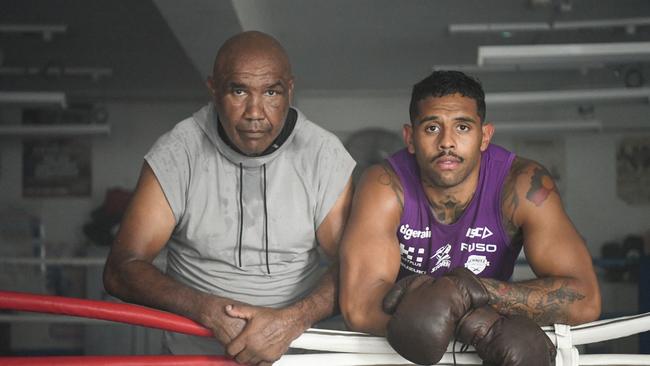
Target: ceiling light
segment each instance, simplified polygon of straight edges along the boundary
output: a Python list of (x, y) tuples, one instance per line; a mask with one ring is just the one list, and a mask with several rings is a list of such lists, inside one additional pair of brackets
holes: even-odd
[(0, 136), (9, 136), (30, 137), (45, 136), (49, 137), (60, 136), (74, 136), (97, 135), (109, 135), (111, 130), (110, 124), (71, 124), (69, 125), (0, 125)]
[(0, 91), (0, 103), (15, 104), (57, 104), (64, 108), (67, 106), (65, 93), (61, 92), (34, 92)]
[(565, 120), (561, 121), (515, 121), (493, 122), (497, 133), (527, 133), (560, 132), (600, 132), (603, 128), (601, 121), (597, 120)]
[(488, 65), (547, 65), (552, 64), (573, 65), (587, 63), (616, 63), (650, 61), (650, 42), (629, 42), (627, 43), (604, 43), (582, 44), (561, 44), (527, 45), (491, 46), (479, 46), (477, 64), (481, 66)]
[(487, 94), (485, 99), (488, 106), (518, 104), (563, 103), (568, 103), (590, 101), (612, 101), (633, 100), (650, 101), (650, 88), (609, 88), (607, 89), (568, 90), (533, 91), (523, 92), (509, 92), (491, 93)]
[(58, 67), (48, 66), (43, 68), (35, 67), (0, 67), (0, 76), (34, 76), (57, 77), (67, 76), (72, 77), (90, 77), (93, 81), (97, 81), (103, 77), (110, 77), (112, 74), (112, 68), (90, 67)]
[(623, 28), (629, 34), (633, 34), (638, 26), (650, 26), (650, 17), (637, 17), (635, 18), (609, 19), (593, 20), (566, 21), (546, 22), (522, 22), (500, 23), (472, 23), (450, 24), (448, 30), (450, 34), (472, 33), (483, 34), (487, 32), (499, 33), (504, 32), (534, 32), (557, 31), (565, 31), (587, 29), (596, 29)]
[[(552, 70), (572, 70), (579, 69), (582, 73), (592, 69), (602, 69), (607, 66), (603, 63), (594, 62), (577, 65), (575, 64), (563, 64), (559, 63), (543, 65), (539, 64), (525, 64), (521, 65), (509, 64), (484, 65), (480, 66), (475, 64), (450, 64), (446, 65), (442, 64), (433, 66), (432, 71), (443, 70), (450, 70), (461, 71), (467, 73), (479, 73), (484, 72), (488, 73), (493, 72), (512, 72), (529, 71)], [(0, 74), (2, 69), (0, 68)]]
[(32, 24), (0, 24), (0, 33), (38, 33), (42, 34), (43, 40), (47, 41), (51, 41), (54, 33), (65, 33), (67, 29), (67, 25), (54, 25)]

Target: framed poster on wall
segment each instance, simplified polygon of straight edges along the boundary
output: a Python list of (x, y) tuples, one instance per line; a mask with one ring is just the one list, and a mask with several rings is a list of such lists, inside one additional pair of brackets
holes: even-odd
[(35, 139), (23, 141), (23, 174), (22, 187), (23, 197), (64, 197), (68, 196), (85, 197), (90, 196), (91, 190), (91, 146), (89, 140), (75, 139)]
[[(91, 195), (91, 143), (89, 139), (77, 137), (63, 138), (49, 138), (24, 139), (22, 155), (23, 160), (22, 191), (23, 197), (85, 197)], [(27, 125), (48, 125), (91, 124), (93, 108), (92, 104), (70, 104), (68, 109), (54, 108), (26, 108), (22, 110), (22, 124)]]
[(650, 135), (643, 137), (631, 137), (623, 138), (618, 145), (616, 158), (617, 170), (617, 194), (619, 198), (629, 204), (646, 205), (650, 203)]

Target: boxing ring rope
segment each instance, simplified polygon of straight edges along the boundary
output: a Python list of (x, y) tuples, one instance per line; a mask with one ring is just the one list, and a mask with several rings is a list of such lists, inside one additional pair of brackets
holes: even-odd
[(0, 363), (4, 366), (55, 366), (59, 365), (74, 366), (178, 366), (242, 366), (234, 361), (222, 356), (40, 356), (38, 357), (0, 357)]
[[(212, 331), (189, 319), (167, 312), (131, 304), (4, 291), (0, 291), (0, 309), (65, 315), (111, 321), (206, 337), (212, 336)], [(331, 353), (318, 353), (285, 355), (274, 364), (282, 366), (305, 365), (376, 365), (381, 364), (410, 365), (411, 363), (395, 353), (385, 339), (362, 333), (316, 329), (311, 328), (293, 342), (290, 347)], [(625, 337), (650, 330), (650, 313), (603, 320), (572, 327), (559, 325), (543, 328), (558, 349), (557, 366), (598, 365), (650, 365), (650, 355), (579, 355), (575, 346)], [(43, 357), (0, 357), (0, 365), (82, 365), (140, 366), (151, 365), (222, 366), (238, 365), (233, 361), (223, 356), (47, 356)], [(456, 344), (455, 357), (456, 364), (481, 366), (482, 362), (472, 349), (460, 354), (460, 344)], [(451, 343), (438, 365), (454, 365), (453, 348)]]

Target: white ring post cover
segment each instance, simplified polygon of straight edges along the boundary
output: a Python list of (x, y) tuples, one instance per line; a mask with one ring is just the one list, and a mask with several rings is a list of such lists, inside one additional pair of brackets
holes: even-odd
[(572, 341), (571, 328), (569, 325), (561, 324), (554, 324), (554, 328), (556, 340), (555, 342), (557, 350), (555, 366), (579, 366), (579, 354), (577, 350), (573, 345)]

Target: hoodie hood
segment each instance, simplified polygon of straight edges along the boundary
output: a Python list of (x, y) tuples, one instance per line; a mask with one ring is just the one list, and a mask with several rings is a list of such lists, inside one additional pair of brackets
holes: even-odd
[(290, 144), (297, 132), (302, 126), (302, 122), (306, 117), (297, 109), (291, 108), (296, 115), (296, 122), (294, 128), (284, 142), (276, 150), (269, 154), (260, 156), (247, 156), (233, 149), (219, 136), (218, 125), (218, 117), (213, 103), (209, 103), (193, 115), (193, 119), (220, 153), (224, 155), (229, 161), (236, 165), (242, 164), (243, 167), (248, 168), (259, 167), (272, 161), (279, 155), (280, 151), (287, 148), (286, 146)]

